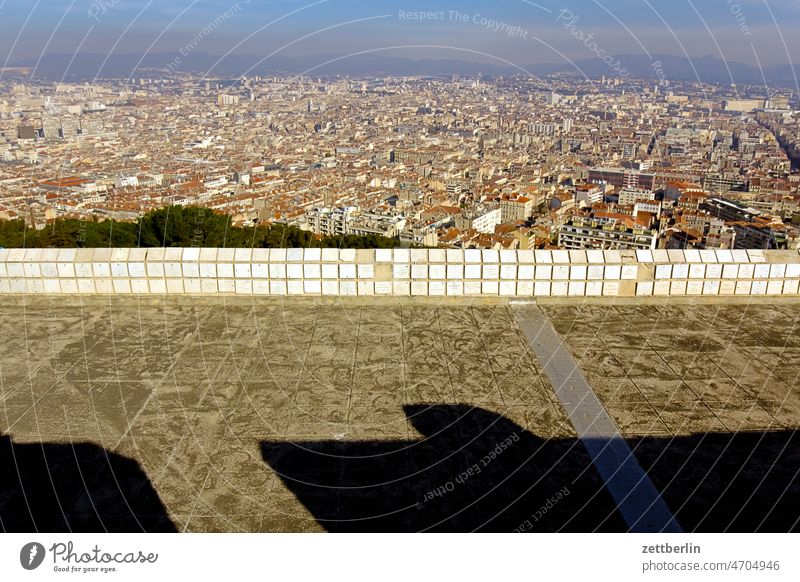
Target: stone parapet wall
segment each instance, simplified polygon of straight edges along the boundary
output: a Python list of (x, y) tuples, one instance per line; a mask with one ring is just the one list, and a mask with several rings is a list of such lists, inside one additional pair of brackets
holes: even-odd
[(716, 250), (656, 251), (515, 251), (422, 249), (367, 250), (323, 249), (236, 249), (190, 248), (104, 249), (22, 249), (0, 250), (0, 294), (44, 294), (95, 295), (99, 294), (178, 295), (334, 296), (426, 296), (543, 297), (556, 296), (595, 297), (751, 295), (798, 295), (800, 291), (800, 254), (796, 251)]

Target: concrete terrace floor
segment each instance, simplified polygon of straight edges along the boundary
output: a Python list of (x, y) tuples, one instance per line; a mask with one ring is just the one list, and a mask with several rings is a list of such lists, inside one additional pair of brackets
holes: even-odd
[[(626, 527), (515, 321), (513, 307), (499, 301), (250, 299), (232, 298), (16, 298), (6, 298), (0, 308), (0, 464), (0, 529), (11, 531), (515, 531), (624, 531)], [(548, 301), (540, 305), (685, 531), (785, 531), (797, 528), (800, 503), (800, 455), (795, 430), (800, 424), (800, 384), (798, 377), (800, 302)]]

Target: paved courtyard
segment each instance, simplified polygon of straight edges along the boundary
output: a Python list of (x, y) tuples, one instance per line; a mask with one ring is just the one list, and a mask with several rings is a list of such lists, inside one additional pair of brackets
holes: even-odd
[[(627, 527), (506, 303), (485, 301), (347, 300), (69, 298), (7, 298), (0, 308), (0, 476), (0, 528), (8, 530), (247, 531), (621, 531)], [(797, 530), (800, 461), (794, 429), (800, 426), (800, 393), (796, 363), (800, 348), (800, 302), (666, 304), (653, 301), (620, 304), (551, 302), (540, 305), (684, 530)]]

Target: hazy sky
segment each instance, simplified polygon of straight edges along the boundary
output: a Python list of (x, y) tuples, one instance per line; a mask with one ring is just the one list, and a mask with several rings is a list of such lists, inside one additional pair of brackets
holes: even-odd
[[(590, 58), (599, 50), (609, 54), (656, 53), (697, 56), (708, 55), (762, 65), (800, 60), (800, 0), (496, 0), (406, 1), (372, 0), (357, 2), (344, 0), (29, 0), (0, 0), (0, 59), (10, 62), (38, 57), (43, 51), (54, 53), (107, 53), (178, 52), (193, 42), (192, 50), (213, 54), (238, 53), (278, 54), (285, 56), (310, 55), (339, 55), (397, 46), (392, 53), (399, 56), (488, 61), (500, 58), (520, 65)], [(407, 13), (424, 10), (439, 11), (432, 20), (417, 20)]]

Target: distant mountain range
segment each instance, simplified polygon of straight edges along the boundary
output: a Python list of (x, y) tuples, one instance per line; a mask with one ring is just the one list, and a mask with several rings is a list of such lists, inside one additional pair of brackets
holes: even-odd
[[(523, 74), (544, 75), (561, 74), (594, 77), (620, 75), (600, 59), (579, 60), (574, 63), (543, 64), (515, 67), (457, 60), (410, 59), (371, 54), (350, 57), (323, 55), (290, 58), (274, 56), (268, 59), (258, 55), (235, 54), (222, 57), (193, 51), (185, 57), (175, 53), (156, 53), (145, 55), (122, 54), (108, 56), (96, 54), (49, 54), (39, 59), (27, 59), (8, 64), (10, 68), (24, 69), (35, 67), (35, 76), (51, 79), (82, 79), (98, 77), (159, 76), (173, 71), (207, 73), (210, 78), (232, 76), (289, 73), (317, 76), (337, 75), (360, 76), (432, 76), (451, 75), (472, 76), (480, 73), (486, 76)], [(662, 75), (670, 81), (701, 81), (710, 83), (763, 84), (797, 87), (800, 76), (800, 67), (786, 64), (767, 66), (763, 70), (740, 62), (726, 61), (710, 56), (689, 59), (672, 55), (658, 54), (651, 58), (644, 55), (619, 55), (614, 57), (631, 77), (659, 79)], [(656, 71), (658, 63), (663, 72)]]

